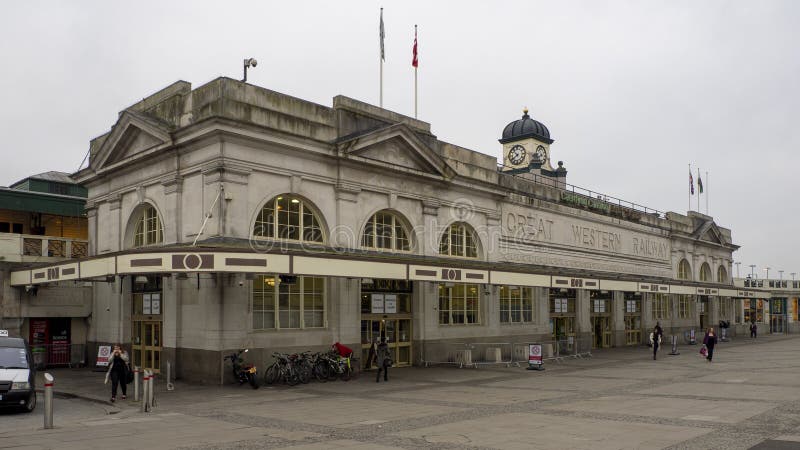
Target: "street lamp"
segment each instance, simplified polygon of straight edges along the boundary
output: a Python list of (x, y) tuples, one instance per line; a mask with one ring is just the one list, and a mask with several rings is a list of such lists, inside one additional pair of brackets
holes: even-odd
[(741, 264), (741, 262), (734, 262), (734, 264), (736, 267), (737, 278), (740, 278), (739, 268)]
[(754, 267), (755, 269), (756, 265), (752, 264), (748, 266), (751, 268), (751, 278), (755, 278), (754, 271)]
[(769, 277), (769, 273), (770, 267), (767, 267), (764, 269), (766, 273), (766, 277), (765, 277), (768, 281)]

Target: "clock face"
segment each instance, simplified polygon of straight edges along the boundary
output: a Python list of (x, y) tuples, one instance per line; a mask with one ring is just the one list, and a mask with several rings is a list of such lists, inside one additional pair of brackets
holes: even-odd
[(547, 154), (546, 150), (542, 145), (538, 146), (534, 153), (534, 157), (537, 162), (543, 163), (545, 162), (547, 158)]
[(508, 151), (508, 161), (515, 165), (522, 163), (525, 158), (526, 152), (525, 148), (520, 145), (515, 145)]

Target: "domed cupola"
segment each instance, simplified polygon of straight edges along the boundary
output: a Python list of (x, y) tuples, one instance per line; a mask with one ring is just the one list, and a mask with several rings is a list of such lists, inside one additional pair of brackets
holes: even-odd
[(545, 125), (538, 121), (531, 118), (528, 114), (528, 109), (525, 107), (523, 117), (510, 123), (503, 129), (502, 138), (498, 141), (503, 144), (528, 138), (532, 138), (548, 144), (555, 142), (550, 137), (549, 131)]

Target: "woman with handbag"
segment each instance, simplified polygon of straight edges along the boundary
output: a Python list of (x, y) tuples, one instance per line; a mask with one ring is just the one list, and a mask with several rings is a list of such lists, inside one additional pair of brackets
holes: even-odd
[(393, 363), (391, 359), (385, 337), (382, 337), (380, 343), (377, 347), (377, 355), (376, 360), (378, 368), (376, 379), (376, 383), (380, 381), (380, 376), (382, 370), (384, 374), (384, 381), (388, 381), (388, 369)]
[(712, 362), (713, 354), (715, 346), (718, 340), (713, 328), (712, 326), (708, 330), (704, 338), (704, 344), (706, 348), (706, 358), (708, 362)]
[(107, 384), (110, 378), (112, 385), (112, 391), (111, 402), (115, 402), (118, 386), (120, 386), (122, 391), (122, 400), (126, 399), (126, 389), (128, 381), (128, 373), (130, 369), (128, 365), (129, 358), (128, 353), (117, 344), (116, 343), (109, 361), (109, 367), (106, 374), (105, 383)]

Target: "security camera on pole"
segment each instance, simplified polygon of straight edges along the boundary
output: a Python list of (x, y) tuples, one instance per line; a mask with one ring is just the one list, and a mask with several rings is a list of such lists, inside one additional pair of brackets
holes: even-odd
[(249, 59), (244, 59), (243, 66), (243, 73), (244, 71), (242, 82), (247, 82), (247, 71), (248, 67), (253, 67), (254, 69), (257, 65), (257, 60), (253, 58), (247, 58)]

